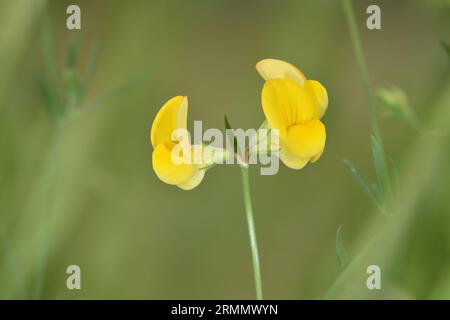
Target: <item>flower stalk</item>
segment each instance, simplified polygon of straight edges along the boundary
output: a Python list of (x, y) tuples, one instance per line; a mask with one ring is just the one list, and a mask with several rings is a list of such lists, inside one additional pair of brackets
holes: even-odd
[[(193, 147), (190, 143), (182, 144), (175, 134), (180, 129), (186, 132), (187, 122), (187, 97), (177, 96), (170, 99), (160, 108), (153, 121), (150, 133), (150, 141), (153, 147), (152, 158), (152, 166), (159, 179), (170, 185), (175, 185), (185, 190), (191, 190), (199, 185), (206, 171), (216, 164), (222, 164), (224, 159), (230, 159), (239, 165), (241, 170), (245, 209), (248, 228), (256, 294), (256, 299), (263, 300), (263, 295), (260, 265), (250, 189), (249, 172), (249, 165), (253, 156), (260, 154), (275, 155), (291, 169), (301, 169), (310, 162), (316, 162), (321, 156), (324, 150), (326, 137), (325, 126), (320, 120), (325, 113), (328, 106), (328, 95), (324, 86), (316, 80), (307, 79), (300, 70), (288, 62), (276, 59), (263, 59), (256, 64), (256, 69), (265, 81), (261, 96), (263, 109), (266, 119), (257, 132), (246, 142), (246, 132), (243, 145), (239, 141), (226, 116), (224, 118), (225, 129), (227, 136), (227, 150), (222, 150), (206, 145), (201, 147), (206, 151), (207, 160), (200, 164), (193, 161), (175, 163), (172, 157), (179, 158), (180, 148), (184, 149), (182, 154), (190, 155)], [(283, 137), (282, 143), (279, 142), (279, 134)]]
[(252, 202), (251, 198), (249, 178), (249, 166), (241, 166), (241, 170), (243, 187), (244, 201), (250, 241), (250, 246), (252, 255), (252, 259), (254, 278), (255, 283), (256, 295), (257, 300), (262, 300), (263, 298), (262, 286), (260, 264), (257, 242), (255, 226), (253, 214)]

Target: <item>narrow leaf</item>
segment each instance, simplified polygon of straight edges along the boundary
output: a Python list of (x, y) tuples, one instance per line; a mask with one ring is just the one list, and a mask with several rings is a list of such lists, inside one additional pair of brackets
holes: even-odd
[(89, 55), (84, 71), (82, 78), (82, 80), (86, 88), (90, 86), (97, 63), (100, 51), (100, 42), (96, 42), (91, 49)]
[(80, 83), (77, 75), (75, 69), (67, 69), (65, 73), (66, 88), (65, 105), (68, 110), (72, 111), (78, 108), (80, 104), (83, 87)]
[(69, 40), (69, 42), (67, 52), (66, 63), (67, 69), (75, 69), (76, 67), (78, 57), (79, 47), (79, 37), (75, 35), (73, 35)]
[(60, 89), (60, 79), (55, 57), (54, 54), (54, 48), (53, 37), (50, 19), (47, 13), (44, 19), (43, 26), (43, 46), (44, 64), (48, 81), (47, 80), (48, 86), (49, 95), (52, 100), (53, 105), (56, 106), (61, 102)]
[(338, 259), (340, 272), (342, 272), (345, 270), (349, 263), (349, 259), (346, 251), (343, 245), (342, 236), (342, 225), (340, 225), (337, 230), (336, 235), (336, 252)]
[(143, 77), (136, 79), (129, 82), (113, 90), (107, 94), (98, 98), (87, 104), (86, 105), (83, 109), (83, 111), (87, 111), (92, 109), (101, 107), (115, 98), (116, 98), (128, 92), (143, 82), (147, 77)]
[(400, 188), (400, 180), (398, 170), (396, 165), (392, 158), (390, 158), (390, 165), (392, 169), (393, 183), (395, 192), (398, 192)]
[(225, 128), (226, 130), (230, 130), (231, 128), (231, 126), (228, 119), (226, 115), (224, 115), (224, 122)]
[(379, 144), (375, 136), (371, 135), (371, 143), (373, 159), (377, 178), (378, 185), (380, 189), (382, 197), (386, 196), (389, 190), (388, 174), (387, 169), (385, 165), (385, 161), (383, 158), (383, 153)]
[(44, 102), (44, 104), (48, 111), (50, 115), (54, 115), (53, 114), (51, 99), (49, 92), (45, 83), (43, 79), (40, 75), (35, 75), (35, 83), (38, 90)]
[(366, 181), (359, 172), (358, 170), (350, 160), (344, 158), (343, 162), (345, 166), (349, 169), (352, 175), (357, 182), (379, 209), (381, 209), (381, 206), (377, 195), (374, 190)]
[(232, 128), (230, 124), (226, 115), (224, 115), (224, 121), (227, 137), (228, 135), (228, 141), (232, 140), (233, 142), (233, 149), (234, 153), (237, 153), (238, 151), (237, 140), (235, 136), (231, 134), (230, 130), (232, 130)]

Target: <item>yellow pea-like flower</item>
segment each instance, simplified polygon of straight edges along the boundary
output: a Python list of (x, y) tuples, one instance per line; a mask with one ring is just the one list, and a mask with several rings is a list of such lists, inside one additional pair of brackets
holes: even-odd
[[(177, 150), (186, 150), (186, 148), (180, 148), (180, 143), (186, 143), (182, 138), (174, 135), (177, 129), (182, 129), (187, 130), (187, 124), (188, 102), (187, 97), (181, 96), (176, 96), (167, 101), (158, 112), (153, 122), (150, 137), (151, 143), (153, 147), (152, 160), (153, 168), (159, 179), (168, 184), (177, 186), (185, 190), (190, 190), (199, 185), (203, 178), (205, 172), (201, 164), (197, 164), (193, 161), (180, 163), (173, 160), (173, 152)], [(188, 146), (193, 152), (194, 146)]]
[(326, 111), (328, 104), (328, 97), (326, 89), (316, 80), (307, 80), (303, 73), (294, 66), (282, 60), (264, 59), (257, 63), (256, 68), (260, 75), (266, 80), (262, 92), (262, 107), (267, 121), (271, 129), (277, 129), (279, 133), (279, 143), (280, 147), (279, 154), (281, 160), (289, 167), (295, 169), (301, 169), (309, 162), (316, 162), (322, 154), (325, 146), (326, 134), (324, 125), (320, 120)]

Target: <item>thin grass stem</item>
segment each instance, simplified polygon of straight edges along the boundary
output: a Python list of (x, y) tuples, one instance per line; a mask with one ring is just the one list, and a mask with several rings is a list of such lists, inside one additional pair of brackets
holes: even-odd
[(346, 19), (347, 21), (354, 50), (361, 77), (363, 88), (367, 103), (373, 135), (378, 147), (379, 154), (375, 156), (382, 162), (376, 167), (377, 175), (383, 179), (382, 184), (388, 188), (390, 179), (383, 145), (382, 137), (380, 131), (377, 117), (376, 102), (370, 82), (368, 70), (363, 51), (357, 26), (354, 12), (351, 0), (342, 0)]

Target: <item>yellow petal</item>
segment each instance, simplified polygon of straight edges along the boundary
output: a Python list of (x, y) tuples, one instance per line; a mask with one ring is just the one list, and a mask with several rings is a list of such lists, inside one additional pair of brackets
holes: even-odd
[(265, 80), (278, 79), (289, 79), (295, 82), (301, 86), (303, 86), (306, 79), (302, 72), (290, 63), (281, 60), (273, 59), (265, 59), (260, 61), (256, 64), (256, 68), (259, 73)]
[(266, 81), (262, 93), (262, 106), (267, 120), (271, 128), (279, 130), (280, 137), (285, 137), (287, 134), (287, 129), (293, 125), (306, 122), (314, 118), (317, 112), (317, 103), (312, 91), (300, 86), (294, 81), (286, 79), (274, 79)]
[(311, 163), (314, 163), (319, 160), (323, 153), (323, 149), (322, 152), (315, 156), (311, 158)]
[(154, 149), (158, 144), (170, 142), (172, 141), (172, 135), (173, 131), (179, 128), (186, 129), (187, 125), (187, 120), (188, 104), (187, 97), (181, 96), (176, 96), (167, 101), (159, 111), (156, 116), (153, 122), (151, 130), (151, 142)]
[(205, 174), (205, 170), (197, 170), (197, 172), (192, 178), (185, 182), (177, 185), (179, 187), (184, 190), (191, 190), (199, 185), (203, 179)]
[(288, 167), (292, 169), (297, 169), (295, 170), (301, 169), (308, 163), (309, 159), (307, 158), (298, 158), (288, 153), (284, 150), (280, 150), (279, 156), (282, 162)]
[(314, 118), (320, 119), (325, 113), (327, 109), (328, 105), (328, 97), (326, 89), (324, 88), (320, 82), (313, 80), (307, 80), (305, 83), (305, 87), (310, 90), (312, 91), (317, 103), (316, 106), (316, 114)]
[(325, 145), (326, 136), (325, 127), (320, 120), (315, 119), (306, 123), (293, 126), (289, 129), (287, 139), (282, 140), (282, 149), (285, 149), (287, 153), (297, 158), (304, 158), (309, 159), (314, 158), (323, 152)]
[(153, 169), (159, 178), (164, 182), (168, 184), (174, 185), (178, 185), (186, 183), (191, 179), (198, 173), (199, 169), (198, 165), (192, 164), (185, 164), (183, 163), (177, 164), (172, 161), (172, 151), (173, 147), (168, 146), (168, 144), (163, 143), (157, 145), (153, 151), (152, 158)]

